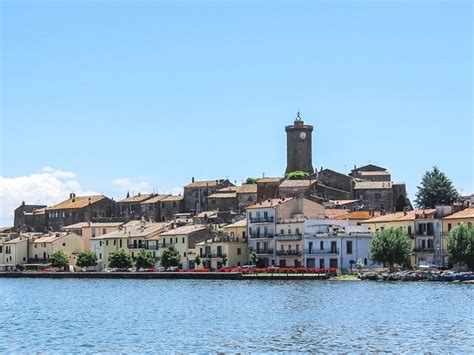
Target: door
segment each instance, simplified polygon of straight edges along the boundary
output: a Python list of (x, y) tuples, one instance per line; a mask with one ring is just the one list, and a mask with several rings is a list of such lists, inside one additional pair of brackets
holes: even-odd
[(330, 268), (338, 268), (338, 260), (335, 258), (331, 258), (330, 261)]
[(306, 267), (309, 268), (315, 268), (315, 259), (313, 258), (308, 258), (307, 261), (307, 263)]
[(319, 267), (322, 269), (326, 268), (325, 267), (325, 261), (322, 257), (319, 261)]

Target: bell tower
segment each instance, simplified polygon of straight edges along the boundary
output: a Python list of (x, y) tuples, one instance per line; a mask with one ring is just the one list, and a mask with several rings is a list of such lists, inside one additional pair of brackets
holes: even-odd
[(284, 128), (287, 134), (287, 166), (285, 174), (294, 171), (303, 171), (313, 175), (314, 171), (312, 161), (312, 136), (313, 126), (309, 125), (305, 125), (300, 116), (300, 112), (299, 111), (293, 125), (289, 125)]

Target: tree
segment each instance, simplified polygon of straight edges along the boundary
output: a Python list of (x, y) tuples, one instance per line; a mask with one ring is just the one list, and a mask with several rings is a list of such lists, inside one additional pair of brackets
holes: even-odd
[(54, 267), (59, 268), (59, 269), (67, 267), (69, 264), (69, 256), (62, 251), (63, 250), (59, 250), (50, 255), (49, 260), (53, 268)]
[(413, 246), (408, 234), (400, 228), (395, 228), (391, 228), (376, 232), (371, 244), (370, 257), (373, 261), (384, 264), (388, 263), (391, 270), (395, 264), (402, 264), (407, 261), (411, 254)]
[(252, 265), (256, 265), (258, 261), (258, 259), (259, 259), (257, 254), (254, 252), (252, 252), (250, 256), (251, 256), (251, 263)]
[(406, 194), (403, 193), (399, 195), (396, 202), (395, 211), (398, 212), (404, 211), (405, 207), (407, 207), (409, 206), (409, 202), (407, 197)]
[(173, 267), (177, 267), (180, 263), (181, 259), (180, 255), (178, 251), (174, 246), (171, 246), (167, 248), (162, 252), (161, 261), (161, 265), (166, 268)]
[(90, 267), (96, 266), (97, 264), (98, 259), (96, 254), (91, 251), (84, 251), (80, 253), (79, 252), (77, 259), (77, 266), (82, 268), (85, 267), (85, 268)]
[(294, 171), (286, 174), (284, 178), (286, 180), (297, 180), (302, 179), (309, 176), (309, 173), (302, 171)]
[(469, 269), (474, 270), (474, 227), (466, 225), (462, 223), (451, 230), (448, 237), (447, 242), (447, 248), (448, 258), (449, 262), (455, 264), (466, 265)]
[(459, 197), (459, 195), (449, 178), (435, 166), (432, 171), (428, 171), (423, 175), (420, 186), (417, 186), (418, 190), (415, 201), (416, 205), (420, 208), (435, 208), (436, 205), (449, 205), (456, 201)]
[(109, 254), (109, 265), (110, 267), (125, 270), (129, 268), (133, 267), (133, 260), (131, 256), (123, 249), (120, 249), (116, 251)]
[(154, 267), (154, 261), (152, 255), (149, 251), (142, 249), (138, 254), (135, 260), (136, 267), (139, 268), (149, 269)]
[(228, 258), (227, 254), (222, 254), (222, 265), (224, 268), (228, 260)]
[(196, 269), (197, 268), (199, 268), (199, 266), (201, 263), (201, 259), (199, 255), (196, 255), (195, 260)]
[(246, 184), (257, 184), (258, 180), (257, 178), (248, 177), (246, 180)]

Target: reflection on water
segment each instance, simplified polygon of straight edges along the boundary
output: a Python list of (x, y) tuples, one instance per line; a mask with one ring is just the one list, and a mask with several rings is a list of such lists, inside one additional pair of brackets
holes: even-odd
[(431, 283), (376, 283), (370, 282), (274, 281), (138, 280), (73, 280), (1, 279), (0, 284), (0, 296), (2, 300), (0, 351), (97, 352), (113, 352), (174, 351), (182, 352), (237, 351), (274, 352), (278, 351), (345, 352), (385, 351), (400, 352), (470, 352), (474, 346), (474, 285)]

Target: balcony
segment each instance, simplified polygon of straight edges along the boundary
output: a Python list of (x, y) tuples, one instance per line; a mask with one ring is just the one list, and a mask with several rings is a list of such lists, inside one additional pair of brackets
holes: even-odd
[(275, 240), (282, 241), (297, 241), (302, 239), (302, 234), (278, 234), (280, 235), (275, 235)]
[(140, 249), (153, 250), (157, 250), (164, 247), (169, 246), (169, 244), (165, 244), (166, 246), (161, 245), (163, 244), (128, 244), (128, 249)]
[(128, 244), (128, 249), (145, 249), (145, 244)]
[(255, 217), (249, 218), (251, 224), (252, 223), (270, 223), (274, 222), (274, 217), (272, 216), (268, 216), (266, 217)]
[(202, 253), (204, 254), (200, 255), (201, 258), (210, 259), (222, 258), (224, 256), (220, 253)]
[(415, 247), (414, 252), (419, 253), (434, 253), (434, 248), (416, 248)]
[(272, 234), (268, 234), (268, 233), (266, 234), (250, 234), (250, 238), (253, 239), (270, 239), (274, 237), (274, 235)]
[(301, 256), (302, 254), (302, 252), (298, 250), (277, 250), (276, 253), (277, 256), (283, 257), (288, 256), (288, 257)]
[(28, 258), (28, 263), (49, 263), (49, 259), (41, 258)]
[(321, 249), (317, 249), (313, 248), (315, 249), (307, 249), (306, 248), (305, 253), (309, 255), (320, 254), (339, 254), (339, 248)]
[(273, 249), (258, 249), (254, 252), (256, 252), (256, 254), (265, 255), (269, 255), (269, 254), (273, 255), (274, 251)]

